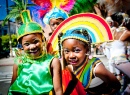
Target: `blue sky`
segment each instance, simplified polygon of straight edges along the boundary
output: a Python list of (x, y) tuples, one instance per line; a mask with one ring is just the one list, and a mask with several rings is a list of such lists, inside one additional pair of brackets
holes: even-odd
[[(5, 18), (7, 14), (6, 7), (6, 1), (8, 1), (8, 7), (14, 4), (13, 0), (0, 0), (0, 20), (4, 20), (4, 18)], [(31, 1), (31, 0), (28, 0), (29, 4), (33, 3)], [(14, 21), (13, 19), (12, 21)]]
[(7, 14), (6, 9), (6, 1), (8, 1), (8, 6), (13, 5), (11, 4), (15, 4), (10, 0), (0, 0), (0, 20), (4, 20), (4, 18), (5, 18)]
[[(16, 4), (13, 2), (13, 0), (0, 0), (0, 20), (4, 20), (7, 14), (7, 11), (6, 11), (6, 1), (8, 1), (8, 8), (10, 6)], [(36, 13), (33, 15), (33, 17), (32, 17), (34, 21), (35, 21), (39, 23), (44, 26), (43, 20), (42, 20), (44, 18), (34, 19), (34, 18), (36, 18), (40, 15), (38, 15), (37, 10), (42, 7), (35, 6), (35, 7), (30, 7), (28, 8), (30, 10), (31, 16), (32, 16), (32, 10), (33, 10), (33, 13), (35, 11)], [(28, 0), (28, 4), (32, 4), (32, 0)], [(14, 22), (15, 20), (13, 18), (12, 19), (9, 19)], [(22, 0), (21, 0), (22, 1)], [(37, 7), (37, 8), (36, 7)], [(45, 9), (44, 10), (45, 10)]]

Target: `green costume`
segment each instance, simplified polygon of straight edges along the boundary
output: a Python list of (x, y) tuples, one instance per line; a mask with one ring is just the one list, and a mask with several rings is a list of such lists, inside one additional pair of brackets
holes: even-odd
[(25, 56), (24, 56), (20, 58), (16, 59), (18, 66), (18, 76), (14, 83), (11, 86), (9, 90), (9, 93), (7, 94), (12, 95), (17, 94), (17, 95), (21, 94), (24, 95), (28, 94), (26, 95), (48, 95), (51, 90), (53, 89), (53, 85), (52, 78), (50, 71), (50, 64), (52, 60), (54, 57), (50, 55), (45, 55), (40, 58), (35, 60), (25, 58), (27, 57)]
[[(50, 70), (50, 66), (52, 61), (54, 57), (48, 54), (47, 54), (45, 50), (44, 49), (40, 56), (36, 57), (37, 58), (32, 58), (32, 57), (25, 53), (22, 55), (16, 56), (15, 63), (17, 64), (18, 68), (17, 73), (17, 77), (13, 84), (10, 87), (8, 93), (8, 95), (48, 95), (51, 90), (52, 92), (53, 88), (53, 83), (52, 76)], [(28, 34), (37, 33), (41, 33), (43, 35), (43, 31), (40, 25), (35, 22), (32, 21), (30, 15), (29, 11), (27, 10), (23, 10), (25, 11), (22, 11), (21, 15), (23, 22), (23, 23), (20, 27), (17, 33), (17, 39), (20, 43), (22, 38), (22, 37), (28, 35)], [(43, 42), (45, 42), (44, 37), (44, 35), (43, 38)], [(44, 44), (45, 46), (45, 43)]]

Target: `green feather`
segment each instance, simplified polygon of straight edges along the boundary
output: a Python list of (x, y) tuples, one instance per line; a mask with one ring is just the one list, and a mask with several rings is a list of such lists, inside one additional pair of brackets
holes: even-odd
[(76, 0), (75, 4), (74, 5), (72, 10), (71, 10), (69, 15), (71, 16), (72, 15), (80, 13), (93, 12), (93, 10), (94, 4), (98, 1), (96, 0)]

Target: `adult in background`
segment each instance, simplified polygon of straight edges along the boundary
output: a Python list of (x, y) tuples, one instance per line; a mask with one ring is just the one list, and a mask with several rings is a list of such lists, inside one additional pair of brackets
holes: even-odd
[[(123, 25), (124, 29), (120, 30), (120, 32), (116, 30), (116, 32), (115, 30), (113, 34), (114, 40), (112, 43), (112, 46), (110, 47), (112, 47), (110, 51), (111, 53), (111, 57), (109, 61), (111, 65), (118, 65), (122, 63), (127, 63), (128, 61), (126, 55), (126, 47), (125, 42), (128, 41), (128, 40), (130, 36), (130, 18), (125, 18), (122, 23), (122, 27)], [(116, 69), (117, 77), (120, 81), (121, 78), (120, 73), (120, 71)], [(112, 73), (115, 71), (111, 70)]]

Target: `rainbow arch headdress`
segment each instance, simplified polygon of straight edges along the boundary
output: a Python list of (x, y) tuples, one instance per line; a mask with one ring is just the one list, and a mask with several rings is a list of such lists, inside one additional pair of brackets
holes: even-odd
[(71, 16), (62, 22), (53, 33), (51, 37), (48, 42), (47, 48), (49, 53), (54, 53), (52, 52), (58, 51), (58, 34), (62, 32), (63, 33), (64, 33), (68, 30), (72, 28), (74, 28), (78, 26), (79, 27), (84, 27), (87, 31), (90, 36), (92, 43), (92, 44), (99, 43), (107, 41), (113, 40), (113, 38), (110, 27), (109, 26), (105, 20), (106, 19), (104, 19), (101, 17), (93, 13), (81, 13), (79, 14), (78, 14)]

